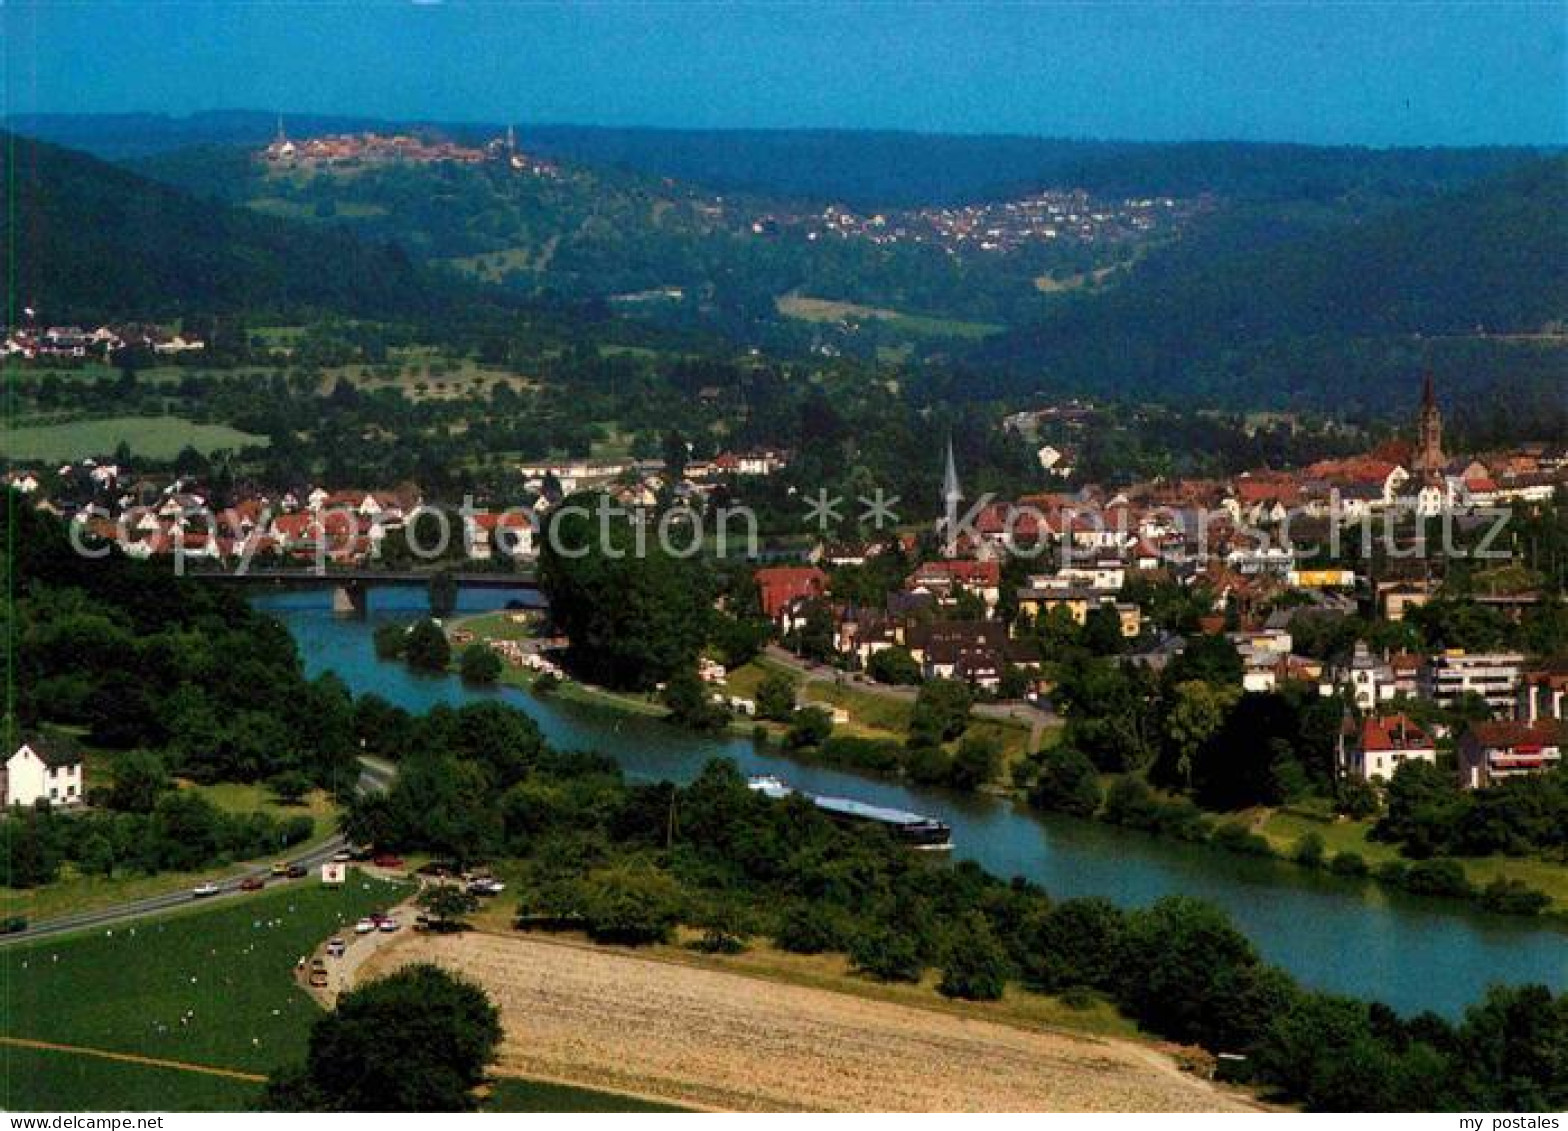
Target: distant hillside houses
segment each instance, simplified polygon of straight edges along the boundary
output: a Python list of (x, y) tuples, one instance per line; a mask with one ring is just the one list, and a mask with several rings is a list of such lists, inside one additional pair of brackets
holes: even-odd
[(206, 350), (206, 343), (202, 339), (153, 325), (128, 323), (102, 325), (89, 330), (75, 325), (26, 326), (6, 331), (0, 344), (0, 355), (25, 360), (83, 360), (91, 358), (106, 361), (114, 354), (125, 350), (144, 349), (161, 356), (174, 356)]

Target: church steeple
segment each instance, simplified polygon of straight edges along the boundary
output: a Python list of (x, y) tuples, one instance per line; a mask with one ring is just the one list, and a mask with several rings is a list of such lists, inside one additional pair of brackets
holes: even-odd
[(1446, 461), (1442, 449), (1442, 418), (1436, 402), (1434, 377), (1429, 369), (1424, 377), (1420, 412), (1418, 422), (1414, 461), (1415, 472), (1427, 475), (1441, 471)]
[(957, 472), (951, 438), (949, 436), (946, 447), (946, 458), (943, 483), (943, 503), (950, 508), (955, 507), (961, 500), (963, 495)]
[(963, 495), (957, 472), (951, 437), (949, 436), (946, 446), (946, 453), (942, 492), (943, 512), (937, 524), (938, 529), (942, 536), (942, 554), (948, 558), (956, 557), (958, 552), (957, 536)]

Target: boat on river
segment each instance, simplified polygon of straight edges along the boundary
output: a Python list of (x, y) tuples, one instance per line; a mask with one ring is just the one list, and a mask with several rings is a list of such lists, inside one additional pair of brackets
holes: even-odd
[(929, 851), (950, 851), (953, 847), (951, 828), (948, 824), (934, 817), (893, 808), (873, 805), (853, 799), (812, 794), (797, 790), (775, 775), (762, 775), (748, 778), (748, 788), (776, 800), (796, 794), (809, 801), (828, 816), (846, 823), (858, 824), (869, 823), (886, 828), (901, 842), (914, 849)]

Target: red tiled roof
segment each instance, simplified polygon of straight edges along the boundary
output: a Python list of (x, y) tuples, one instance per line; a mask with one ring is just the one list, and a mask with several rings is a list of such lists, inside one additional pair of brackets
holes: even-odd
[(1402, 713), (1389, 716), (1369, 717), (1363, 720), (1359, 738), (1361, 749), (1371, 751), (1396, 751), (1416, 749), (1434, 749), (1434, 742), (1424, 731)]
[(763, 612), (770, 617), (776, 617), (793, 599), (822, 596), (826, 590), (828, 576), (815, 566), (777, 566), (758, 569), (754, 575), (759, 591)]

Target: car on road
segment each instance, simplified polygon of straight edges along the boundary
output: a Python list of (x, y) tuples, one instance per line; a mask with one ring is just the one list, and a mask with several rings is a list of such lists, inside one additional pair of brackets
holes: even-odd
[(295, 862), (288, 865), (286, 871), (287, 877), (293, 879), (303, 878), (307, 875), (309, 870), (304, 864)]
[(353, 858), (353, 854), (349, 849), (345, 848), (337, 851), (331, 857), (332, 861), (340, 863), (345, 863), (350, 862)]
[(377, 867), (387, 869), (400, 869), (404, 867), (404, 862), (402, 858), (394, 854), (386, 853), (381, 853), (374, 856), (372, 863)]
[(285, 862), (276, 862), (271, 865), (270, 871), (273, 876), (282, 877), (287, 875), (289, 870), (289, 865)]
[(25, 916), (12, 916), (0, 921), (0, 934), (8, 934), (21, 933), (27, 929), (29, 921)]
[(263, 878), (259, 876), (249, 876), (242, 880), (239, 885), (239, 889), (246, 892), (260, 890), (264, 888), (265, 882)]
[(199, 899), (217, 896), (221, 890), (216, 883), (209, 881), (198, 885), (191, 890), (192, 898)]

